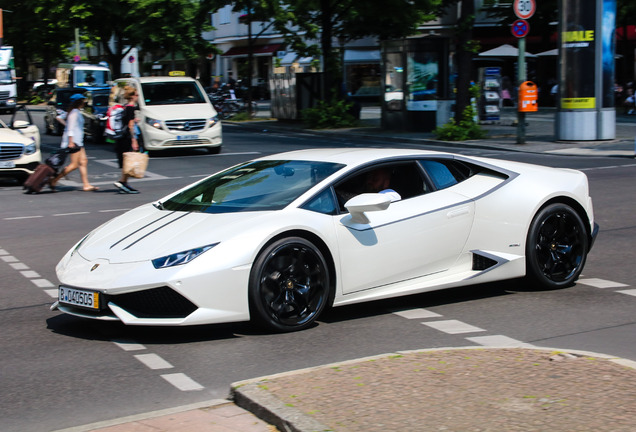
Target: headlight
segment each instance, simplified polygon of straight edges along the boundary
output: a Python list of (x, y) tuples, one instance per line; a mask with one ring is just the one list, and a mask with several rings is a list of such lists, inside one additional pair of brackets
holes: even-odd
[(180, 265), (185, 264), (191, 261), (208, 250), (219, 244), (217, 243), (213, 244), (173, 254), (152, 260), (153, 266), (157, 269), (166, 268)]
[(36, 152), (37, 151), (37, 147), (34, 141), (31, 143), (25, 146), (25, 154), (32, 154)]
[(218, 116), (214, 116), (208, 120), (208, 126), (211, 127), (215, 125), (215, 124), (219, 122), (219, 118)]
[(146, 123), (153, 127), (158, 129), (162, 129), (162, 122), (159, 120), (154, 119), (150, 118), (147, 117), (145, 121), (146, 121)]

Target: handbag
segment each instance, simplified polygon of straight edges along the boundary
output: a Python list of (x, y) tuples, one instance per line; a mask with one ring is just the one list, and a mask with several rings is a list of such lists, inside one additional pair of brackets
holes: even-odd
[(147, 153), (133, 152), (123, 152), (123, 173), (131, 177), (136, 178), (143, 178), (148, 165), (149, 157)]

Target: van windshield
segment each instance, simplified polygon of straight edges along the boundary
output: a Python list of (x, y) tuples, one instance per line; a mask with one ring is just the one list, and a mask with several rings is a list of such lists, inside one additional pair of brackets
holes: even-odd
[(5, 84), (12, 83), (12, 78), (10, 70), (0, 70), (0, 83)]
[(103, 86), (108, 86), (108, 82), (110, 79), (110, 75), (109, 71), (92, 70), (80, 69), (74, 69), (75, 82), (75, 86), (78, 87)]
[(146, 83), (142, 84), (142, 89), (145, 105), (152, 105), (181, 104), (198, 104), (206, 102), (201, 92), (195, 82), (176, 82), (173, 81), (169, 82), (164, 82)]

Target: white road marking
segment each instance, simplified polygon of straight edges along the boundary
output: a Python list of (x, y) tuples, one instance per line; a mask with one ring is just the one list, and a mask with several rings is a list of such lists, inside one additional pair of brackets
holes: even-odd
[(623, 290), (618, 291), (616, 292), (621, 293), (629, 295), (636, 296), (636, 289), (632, 289), (628, 290)]
[(13, 220), (30, 219), (36, 218), (40, 218), (44, 217), (40, 215), (36, 215), (34, 216), (27, 216), (15, 217), (5, 218), (2, 220)]
[(37, 287), (41, 288), (45, 288), (54, 287), (55, 285), (46, 279), (31, 279), (31, 283), (32, 281)]
[(394, 312), (393, 313), (404, 318), (409, 319), (424, 319), (428, 318), (441, 317), (442, 315), (436, 313), (422, 308), (416, 308), (418, 309), (413, 309)]
[(606, 288), (617, 288), (629, 286), (629, 285), (624, 284), (606, 280), (595, 278), (590, 278), (586, 279), (579, 279), (578, 282), (584, 285), (593, 286), (593, 287), (605, 289)]
[(18, 259), (11, 255), (6, 255), (8, 256), (2, 256), (1, 259), (5, 262), (10, 263), (14, 263), (19, 261)]
[(532, 344), (525, 343), (509, 337), (502, 335), (493, 335), (489, 336), (467, 337), (466, 339), (477, 344), (490, 347), (532, 347)]
[(139, 354), (133, 356), (144, 364), (151, 369), (166, 369), (173, 368), (173, 365), (172, 365), (156, 354), (151, 353), (149, 354)]
[(2, 249), (0, 249), (0, 255), (7, 255), (9, 254), (6, 250)]
[(113, 340), (113, 343), (118, 346), (125, 351), (135, 351), (147, 349), (144, 345), (138, 343), (132, 340), (122, 339), (116, 339), (118, 340)]
[(479, 332), (487, 331), (478, 327), (467, 324), (457, 320), (442, 320), (444, 321), (423, 322), (422, 324), (433, 328), (440, 331), (444, 332), (448, 334), (457, 334)]
[(56, 289), (49, 289), (43, 291), (51, 297), (51, 298), (58, 299), (58, 290)]
[(10, 264), (13, 269), (18, 270), (26, 270), (30, 268), (25, 264), (18, 262), (19, 263), (14, 263)]
[(25, 277), (30, 279), (31, 278), (37, 278), (41, 277), (37, 272), (30, 270), (24, 270), (26, 271), (21, 271), (21, 274)]
[(53, 216), (64, 216), (79, 215), (90, 214), (90, 212), (74, 212), (72, 213), (68, 213), (56, 214), (51, 215)]
[(176, 373), (174, 374), (165, 374), (160, 376), (180, 390), (185, 391), (197, 391), (202, 390), (205, 388), (190, 378), (186, 375), (182, 373)]

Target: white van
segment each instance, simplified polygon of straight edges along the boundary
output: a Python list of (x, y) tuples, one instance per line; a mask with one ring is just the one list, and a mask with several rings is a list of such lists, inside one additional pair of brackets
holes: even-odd
[(181, 76), (182, 77), (153, 77), (125, 78), (116, 80), (117, 92), (116, 99), (119, 103), (126, 104), (123, 98), (124, 86), (129, 85), (135, 88), (139, 95), (138, 101), (140, 117), (139, 125), (142, 136), (144, 148), (151, 151), (162, 150), (174, 148), (206, 148), (213, 153), (217, 153), (221, 150), (222, 140), (221, 122), (200, 83), (193, 78)]

